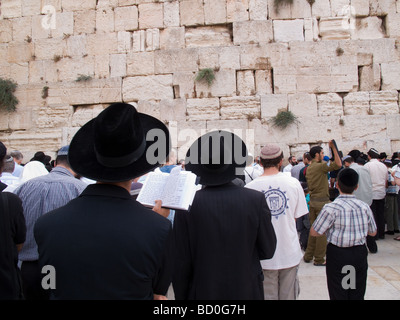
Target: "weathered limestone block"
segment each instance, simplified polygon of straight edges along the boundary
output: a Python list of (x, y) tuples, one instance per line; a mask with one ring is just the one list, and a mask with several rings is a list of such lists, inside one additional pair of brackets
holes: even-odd
[(364, 91), (362, 92), (351, 92), (348, 94), (343, 98), (344, 110), (344, 115), (367, 115), (369, 114), (370, 104), (370, 95), (368, 91)]
[(190, 48), (191, 47), (226, 46), (232, 45), (231, 36), (231, 31), (229, 26), (215, 26), (209, 27), (200, 27), (186, 28), (185, 33), (185, 39), (186, 47)]
[(222, 24), (226, 23), (227, 18), (226, 15), (226, 0), (204, 0), (204, 11), (205, 23), (206, 25), (217, 24)]
[(87, 35), (87, 52), (89, 56), (92, 55), (94, 56), (100, 54), (105, 54), (118, 53), (118, 44), (117, 33), (98, 33), (92, 34)]
[(179, 27), (180, 25), (179, 3), (179, 1), (166, 1), (168, 2), (164, 2), (163, 10), (164, 24), (165, 27)]
[(70, 120), (73, 113), (73, 107), (69, 105), (47, 105), (41, 106), (36, 108), (34, 118), (34, 123), (35, 127), (40, 129), (47, 128), (58, 128), (68, 126), (70, 125)]
[(237, 95), (243, 96), (247, 96), (254, 95), (255, 93), (255, 82), (254, 71), (252, 70), (248, 70), (244, 71), (237, 71)]
[(136, 6), (130, 6), (128, 7), (118, 7), (114, 9), (115, 27), (115, 31), (126, 31), (137, 30), (139, 25), (138, 16), (138, 7)]
[(38, 61), (30, 61), (29, 64), (29, 82), (32, 83), (38, 83), (57, 82), (58, 78), (58, 76), (56, 64), (53, 60), (40, 60)]
[(258, 146), (262, 146), (268, 143), (275, 143), (279, 145), (282, 149), (285, 154), (289, 154), (289, 150), (288, 145), (292, 145), (298, 143), (299, 141), (298, 127), (296, 123), (289, 126), (283, 130), (281, 130), (273, 126), (271, 120), (260, 120), (256, 118), (249, 122), (249, 130), (253, 130), (254, 134), (254, 139), (256, 148), (255, 154), (258, 155), (260, 154)]
[(105, 109), (106, 105), (101, 104), (97, 104), (95, 105), (91, 105), (77, 106), (71, 117), (71, 126), (74, 127), (80, 127), (82, 126), (89, 121), (94, 118), (101, 112)]
[[(137, 103), (136, 108), (138, 112), (144, 113), (154, 117), (158, 119), (160, 119), (161, 113), (160, 107), (158, 102), (153, 100), (139, 100)], [(130, 103), (133, 105), (134, 105), (134, 103)]]
[(272, 92), (272, 75), (271, 70), (256, 70), (255, 73), (255, 86), (256, 94), (260, 95), (271, 94)]
[(19, 102), (17, 109), (21, 106), (25, 107), (29, 107), (41, 105), (43, 103), (43, 99), (41, 97), (43, 88), (43, 84), (32, 84), (34, 85), (28, 84), (30, 85), (22, 85), (18, 86), (15, 92), (15, 95)]
[(330, 0), (331, 11), (331, 15), (334, 16), (345, 16), (347, 12), (348, 9), (349, 11), (350, 0)]
[(8, 49), (8, 57), (7, 61), (10, 63), (21, 63), (25, 62), (30, 61), (34, 52), (34, 47), (32, 43), (20, 42), (17, 42), (9, 44)]
[[(7, 40), (3, 42), (7, 42), (11, 41), (11, 39), (7, 39), (8, 32), (10, 31), (9, 26), (11, 27), (12, 31), (12, 40), (16, 42), (19, 41), (26, 41), (30, 38), (32, 37), (32, 18), (33, 17), (29, 16), (27, 17), (15, 18), (12, 20), (13, 24), (6, 25), (2, 25), (2, 21), (9, 22), (9, 20), (0, 20), (0, 42), (2, 42), (1, 37), (2, 39), (2, 34), (6, 36), (7, 37), (3, 40)], [(11, 32), (9, 35), (11, 36)]]
[(96, 33), (109, 33), (115, 31), (114, 12), (111, 8), (106, 7), (104, 8), (98, 8), (96, 11)]
[(393, 62), (397, 62), (399, 58), (398, 53), (396, 47), (396, 40), (392, 38), (382, 38), (384, 39), (364, 40), (357, 40), (353, 41), (354, 45), (357, 46), (357, 53), (368, 53), (373, 55), (373, 62), (378, 64), (383, 63)]
[(96, 8), (96, 0), (88, 0), (80, 2), (79, 1), (71, 0), (62, 0), (62, 9), (65, 11), (78, 11), (94, 9)]
[(123, 79), (122, 88), (123, 101), (153, 100), (168, 99), (173, 99), (172, 79), (172, 75), (152, 75), (148, 76), (143, 76), (127, 77)]
[(126, 60), (126, 54), (111, 54), (110, 57), (110, 76), (113, 77), (124, 77), (126, 74), (127, 65)]
[(350, 65), (343, 64), (339, 65), (331, 65), (331, 86), (330, 91), (335, 92), (350, 92), (358, 90), (358, 69), (357, 65)]
[(219, 65), (221, 69), (240, 69), (240, 48), (236, 46), (231, 46), (229, 47), (222, 47), (218, 48), (219, 56)]
[(14, 18), (21, 17), (22, 15), (22, 0), (11, 0), (7, 1), (3, 1), (1, 5), (1, 14), (0, 18), (3, 19)]
[(399, 113), (398, 94), (397, 90), (390, 90), (386, 91), (370, 91), (370, 105), (371, 111), (374, 115), (397, 114)]
[[(36, 60), (46, 60), (53, 59), (56, 57), (63, 57), (66, 53), (66, 42), (59, 38), (55, 39), (50, 38), (48, 39), (42, 39), (35, 41), (34, 50), (34, 54), (36, 58)], [(29, 60), (31, 59), (27, 59), (25, 60)]]
[(142, 3), (144, 4), (139, 4), (138, 8), (139, 14), (139, 29), (157, 28), (161, 28), (164, 26), (163, 21), (164, 21), (163, 14), (163, 3)]
[(160, 74), (171, 73), (179, 71), (192, 71), (194, 72), (198, 70), (197, 62), (198, 58), (198, 53), (196, 49), (189, 48), (191, 49), (179, 49), (171, 50), (155, 51), (155, 73)]
[(210, 87), (206, 82), (202, 81), (196, 81), (195, 83), (196, 97), (200, 98), (205, 97), (219, 97), (232, 96), (236, 95), (236, 74), (235, 70), (229, 69), (222, 69), (215, 73), (215, 79)]
[(386, 17), (386, 25), (385, 23), (387, 34), (388, 36), (394, 38), (399, 38), (400, 36), (400, 5), (399, 1), (397, 1), (398, 5), (398, 8), (397, 13), (393, 12), (390, 12)]
[(343, 114), (343, 103), (342, 99), (338, 94), (334, 93), (328, 93), (326, 94), (321, 94), (317, 95), (318, 111), (318, 116), (342, 116)]
[(288, 95), (286, 94), (268, 94), (266, 95), (261, 95), (261, 101), (260, 99), (261, 107), (261, 119), (266, 120), (264, 119), (270, 118), (276, 116), (279, 111), (287, 111), (288, 109)]
[(268, 20), (262, 21), (249, 21), (233, 22), (233, 39), (235, 45), (247, 44), (268, 43), (273, 40), (273, 33), (272, 20)]
[(219, 47), (201, 47), (203, 48), (199, 48), (198, 52), (199, 56), (198, 64), (199, 70), (206, 68), (210, 68), (214, 70), (218, 70), (220, 69), (219, 62)]
[(13, 26), (11, 22), (11, 20), (0, 20), (0, 43), (5, 43), (9, 42), (13, 40)]
[(158, 118), (162, 121), (177, 121), (186, 120), (186, 99), (162, 99), (159, 103), (160, 114), (160, 118)]
[(78, 56), (83, 57), (81, 56), (87, 55), (87, 44), (86, 35), (82, 34), (83, 35), (74, 35), (67, 38), (66, 43), (67, 41), (66, 50), (66, 54), (69, 56)]
[(38, 15), (36, 16), (32, 16), (32, 40), (42, 39), (46, 39), (50, 37), (51, 35), (51, 27), (57, 28), (56, 27), (56, 23), (49, 23), (47, 19), (49, 18), (45, 15)]
[(304, 19), (297, 19), (293, 20), (273, 20), (274, 40), (277, 41), (285, 42), (294, 41), (304, 41)]
[(27, 84), (29, 81), (29, 67), (28, 62), (23, 62), (25, 63), (14, 63), (10, 65), (10, 75), (11, 79), (12, 79), (18, 83), (18, 85)]
[(88, 10), (84, 11), (75, 11), (74, 14), (74, 33), (77, 34), (90, 34), (95, 32), (96, 28), (96, 11), (94, 10)]
[(57, 62), (57, 68), (59, 71), (58, 76), (59, 74), (59, 81), (75, 81), (80, 75), (89, 76), (93, 77), (94, 73), (95, 60), (93, 56), (82, 57), (70, 58), (66, 57)]
[[(64, 37), (68, 35), (72, 35), (74, 32), (74, 26), (73, 28), (74, 21), (74, 17), (73, 12), (62, 12), (56, 14), (56, 26), (54, 29), (50, 28), (51, 32), (51, 36), (54, 38), (60, 37)], [(42, 26), (43, 28), (43, 23)]]
[(316, 18), (314, 17), (315, 18), (310, 18), (304, 19), (304, 40), (307, 41), (317, 41), (319, 38), (318, 33), (319, 31), (318, 26), (318, 22)]
[(390, 63), (381, 63), (382, 83), (382, 90), (400, 90), (400, 62), (394, 62)]
[(251, 45), (249, 46), (244, 46), (240, 48), (240, 69), (244, 69), (267, 70), (271, 70), (271, 63), (270, 59), (268, 55), (268, 51), (267, 47), (263, 46), (257, 46)]
[(218, 98), (205, 98), (201, 99), (187, 99), (187, 111), (188, 117), (192, 120), (214, 120), (219, 119), (219, 115), (220, 103)]
[[(371, 64), (373, 65), (366, 66), (362, 66), (359, 70), (359, 82), (360, 86), (359, 90), (362, 91), (379, 91), (381, 87), (381, 68), (379, 64)], [(388, 88), (386, 89), (390, 89), (392, 88)]]
[(383, 141), (387, 138), (386, 135), (386, 115), (349, 115), (342, 118), (344, 121), (344, 125), (340, 127), (342, 127), (342, 137), (350, 140), (355, 138), (367, 141), (376, 141), (375, 146), (370, 146), (378, 149), (379, 150), (383, 148), (379, 147), (379, 141)]
[(126, 66), (127, 70), (126, 72), (128, 76), (147, 75), (154, 74), (154, 52), (133, 52), (127, 54), (126, 61)]
[(294, 1), (290, 4), (283, 1), (281, 1), (277, 8), (276, 4), (275, 6), (276, 0), (268, 0), (269, 14), (269, 19), (286, 19), (307, 18), (311, 18), (311, 8), (307, 0), (300, 0)]
[(370, 0), (370, 15), (384, 16), (390, 13), (396, 12), (396, 0)]
[[(285, 67), (276, 67), (273, 69), (274, 89), (274, 93), (280, 94), (281, 93), (295, 93), (297, 90), (297, 84), (296, 75), (292, 73), (294, 72), (293, 68)], [(311, 79), (305, 79), (308, 81)]]
[(181, 26), (185, 26), (204, 25), (204, 14), (203, 1), (201, 0), (188, 0), (186, 1), (180, 1), (180, 16)]
[(185, 48), (185, 27), (171, 27), (161, 30), (160, 35), (160, 49), (163, 50), (178, 49)]
[(159, 49), (160, 45), (160, 30), (156, 28), (153, 29), (141, 30), (133, 32), (132, 37), (132, 50), (136, 52), (145, 51), (151, 51)]
[[(400, 132), (399, 127), (400, 119), (400, 115), (388, 115), (386, 116), (387, 130), (387, 136), (391, 138), (392, 140), (397, 139), (395, 140), (400, 140)], [(400, 145), (399, 148), (393, 150), (400, 150)]]
[(323, 40), (343, 40), (350, 39), (351, 33), (350, 34), (351, 29), (348, 24), (347, 20), (342, 17), (326, 17), (320, 19), (319, 26), (319, 34)]
[(99, 79), (104, 78), (108, 78), (109, 76), (109, 59), (110, 55), (108, 54), (100, 54), (95, 56), (95, 62), (94, 60), (95, 67), (94, 65), (95, 71), (95, 77)]
[(121, 53), (131, 52), (132, 42), (132, 37), (131, 32), (121, 31), (120, 30), (117, 34), (117, 40), (118, 52)]
[(299, 117), (297, 127), (298, 125), (298, 143), (309, 143), (314, 144), (319, 141), (328, 141), (332, 139), (340, 140), (342, 136), (342, 128), (339, 124), (340, 117), (338, 116), (314, 117), (307, 117), (306, 115), (303, 117)]
[(193, 72), (177, 72), (173, 74), (173, 82), (174, 94), (175, 98), (184, 98), (188, 99), (191, 98), (195, 98), (195, 89), (194, 80), (195, 76)]
[(371, 17), (361, 18), (357, 19), (356, 27), (351, 37), (353, 39), (375, 39), (384, 38), (385, 36), (384, 28), (383, 26), (383, 22), (381, 18), (374, 16), (375, 17)]
[(315, 1), (311, 8), (312, 14), (312, 16), (316, 18), (327, 17), (331, 16), (331, 13), (330, 0), (317, 0), (319, 1)]
[(249, 5), (249, 1), (247, 0), (227, 0), (226, 3), (227, 18), (227, 22), (233, 22), (249, 20), (249, 11), (248, 13)]
[(250, 20), (267, 20), (268, 18), (268, 0), (249, 0), (249, 10)]
[(301, 93), (296, 93), (294, 94), (289, 94), (288, 97), (289, 104), (288, 110), (292, 112), (297, 116), (301, 116), (306, 115), (310, 117), (317, 116), (319, 111), (319, 105), (317, 108), (317, 99), (315, 94)]
[(236, 97), (225, 97), (220, 99), (221, 113), (221, 119), (237, 119), (246, 118), (250, 120), (255, 118), (260, 119), (261, 115), (261, 104), (259, 96), (238, 96)]

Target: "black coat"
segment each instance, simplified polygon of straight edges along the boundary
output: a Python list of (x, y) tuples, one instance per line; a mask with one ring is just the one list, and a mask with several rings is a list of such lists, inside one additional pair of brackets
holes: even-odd
[(56, 289), (51, 291), (51, 298), (60, 299), (153, 299), (153, 293), (165, 295), (171, 282), (171, 268), (168, 263), (168, 249), (172, 239), (171, 226), (170, 221), (151, 210), (146, 208), (131, 198), (129, 192), (119, 186), (96, 184), (87, 187), (78, 198), (74, 199), (64, 206), (48, 213), (39, 218), (35, 224), (34, 233), (39, 253), (39, 262), (41, 266), (50, 265), (54, 266), (56, 273)]
[(231, 183), (220, 186), (207, 187), (197, 192), (192, 205), (190, 212), (180, 211), (176, 212), (174, 223), (175, 249), (175, 268), (173, 278), (173, 285), (176, 299), (263, 299), (263, 276), (260, 260), (272, 258), (276, 247), (276, 237), (271, 221), (271, 215), (264, 196), (261, 192), (237, 186)]

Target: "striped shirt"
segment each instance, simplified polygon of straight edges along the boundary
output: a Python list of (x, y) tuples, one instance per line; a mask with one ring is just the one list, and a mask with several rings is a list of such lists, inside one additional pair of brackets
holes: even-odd
[(87, 185), (73, 176), (70, 171), (57, 165), (49, 174), (32, 179), (24, 183), (17, 188), (14, 193), (19, 196), (22, 201), (27, 230), (26, 236), (26, 240), (19, 254), (19, 260), (24, 261), (33, 261), (38, 260), (38, 256), (37, 245), (34, 239), (33, 231), (35, 222), (39, 217), (48, 212), (65, 205), (71, 200), (77, 197), (85, 189)]
[(318, 216), (313, 225), (314, 230), (320, 234), (326, 233), (327, 241), (339, 247), (350, 247), (365, 244), (367, 234), (376, 231), (376, 226), (371, 209), (366, 203), (360, 200), (356, 199), (354, 195), (341, 195), (333, 202), (325, 205)]

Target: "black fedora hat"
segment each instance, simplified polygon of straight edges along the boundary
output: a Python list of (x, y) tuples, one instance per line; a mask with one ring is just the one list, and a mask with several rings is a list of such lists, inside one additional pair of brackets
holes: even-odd
[(231, 181), (242, 174), (245, 167), (248, 153), (245, 143), (236, 135), (227, 131), (218, 130), (206, 134), (197, 139), (191, 146), (186, 154), (185, 165), (186, 170), (191, 171), (200, 178), (199, 183), (203, 185), (220, 185)]
[(137, 112), (133, 105), (122, 103), (114, 103), (104, 110), (95, 118), (86, 123), (74, 136), (69, 146), (68, 158), (71, 168), (78, 174), (91, 179), (104, 182), (115, 182), (126, 181), (142, 175), (161, 165), (169, 153), (171, 143), (168, 129), (161, 121), (151, 116)]

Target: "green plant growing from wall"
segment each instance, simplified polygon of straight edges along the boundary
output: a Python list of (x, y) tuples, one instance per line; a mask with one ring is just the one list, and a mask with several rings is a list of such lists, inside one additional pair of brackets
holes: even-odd
[(93, 78), (89, 75), (87, 75), (79, 74), (79, 75), (75, 81), (76, 82), (83, 82), (91, 80)]
[(297, 117), (290, 111), (279, 111), (276, 116), (275, 115), (272, 119), (272, 122), (273, 126), (277, 127), (283, 130), (293, 123), (297, 122)]
[(18, 100), (15, 96), (14, 93), (17, 87), (17, 83), (11, 80), (7, 79), (0, 78), (0, 109), (9, 112), (14, 112), (19, 101)]
[(215, 78), (214, 70), (210, 68), (200, 69), (197, 75), (195, 80), (199, 82), (205, 82), (209, 85), (207, 86), (211, 86)]
[(40, 96), (44, 99), (46, 99), (48, 96), (49, 87), (48, 86), (44, 86), (42, 90), (42, 96)]

